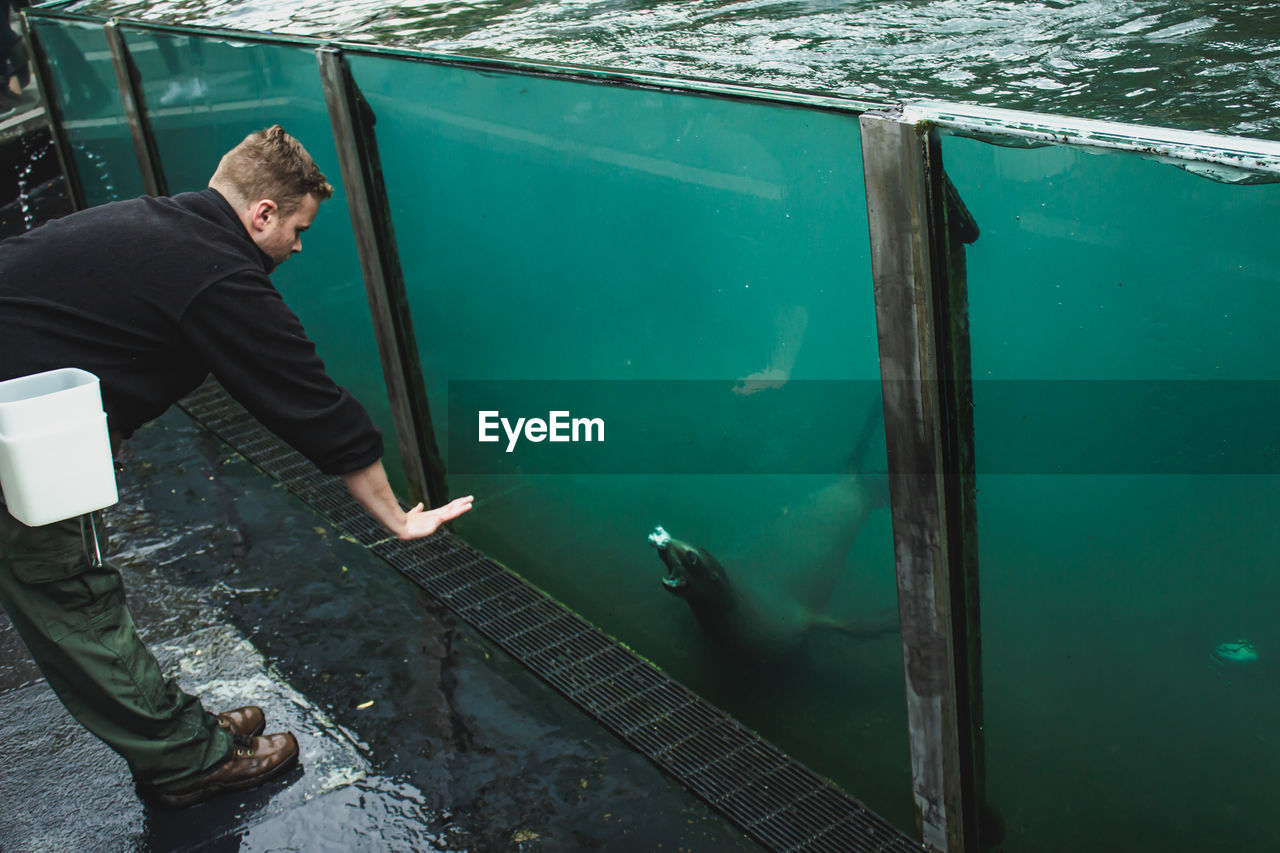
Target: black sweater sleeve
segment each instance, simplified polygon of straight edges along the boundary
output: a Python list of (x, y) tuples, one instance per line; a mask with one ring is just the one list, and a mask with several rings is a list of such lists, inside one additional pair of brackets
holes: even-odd
[(233, 397), (269, 429), (329, 474), (345, 474), (367, 466), (383, 456), (382, 436), (359, 401), (330, 378), (299, 320), (265, 277), (247, 271), (216, 282), (203, 289), (187, 306), (179, 326), (188, 346)]

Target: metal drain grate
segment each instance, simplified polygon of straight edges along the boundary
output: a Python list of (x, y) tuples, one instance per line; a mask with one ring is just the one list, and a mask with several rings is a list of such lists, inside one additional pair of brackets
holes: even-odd
[(446, 530), (417, 542), (400, 542), (367, 517), (337, 478), (325, 475), (265, 429), (211, 380), (179, 404), (195, 419), (339, 528), (440, 600), (464, 620), (771, 851), (918, 853), (928, 849), (665, 674), (625, 649), (573, 613)]

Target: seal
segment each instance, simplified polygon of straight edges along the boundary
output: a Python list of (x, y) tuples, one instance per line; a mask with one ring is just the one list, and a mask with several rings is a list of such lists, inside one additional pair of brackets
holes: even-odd
[(667, 590), (683, 599), (709, 640), (727, 652), (746, 655), (747, 659), (761, 660), (779, 656), (795, 650), (814, 630), (829, 630), (860, 639), (869, 639), (898, 632), (897, 617), (875, 619), (857, 623), (837, 619), (812, 608), (801, 598), (769, 585), (739, 583), (718, 559), (704, 548), (673, 538), (660, 525), (648, 536), (666, 568), (662, 583)]
[[(705, 548), (673, 537), (661, 525), (647, 537), (667, 570), (662, 582), (666, 590), (683, 599), (712, 645), (747, 660), (758, 661), (791, 652), (816, 630), (833, 631), (862, 640), (898, 632), (897, 614), (882, 615), (857, 623), (834, 618), (824, 611), (834, 589), (846, 569), (849, 554), (870, 512), (887, 504), (887, 477), (845, 474), (796, 505), (783, 507), (758, 535), (737, 544), (738, 560), (727, 565)], [(881, 423), (878, 411), (870, 413), (856, 456), (864, 455), (871, 428)]]

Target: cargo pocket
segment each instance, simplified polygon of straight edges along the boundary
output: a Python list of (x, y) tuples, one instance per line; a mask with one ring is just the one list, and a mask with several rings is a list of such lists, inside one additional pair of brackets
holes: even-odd
[(27, 584), (40, 584), (64, 580), (79, 574), (89, 567), (77, 519), (71, 519), (39, 528), (33, 528), (21, 544), (25, 553), (15, 553), (10, 556), (9, 561), (14, 577)]
[(79, 519), (75, 518), (35, 528), (27, 528), (11, 540), (12, 552), (5, 561), (12, 576), (25, 591), (12, 590), (32, 622), (38, 625), (46, 636), (57, 643), (69, 635), (91, 630), (91, 623), (123, 601), (123, 592), (118, 573), (109, 566), (93, 566), (87, 557)]

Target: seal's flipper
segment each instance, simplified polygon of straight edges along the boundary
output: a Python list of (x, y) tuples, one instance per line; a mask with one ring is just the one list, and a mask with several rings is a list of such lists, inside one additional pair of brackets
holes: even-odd
[(862, 622), (851, 622), (827, 616), (815, 616), (810, 623), (812, 629), (818, 629), (834, 631), (858, 639), (873, 639), (898, 633), (900, 629), (896, 613), (886, 616), (882, 616)]
[(864, 475), (861, 479), (863, 486), (867, 493), (872, 508), (883, 509), (890, 507), (890, 494), (889, 477), (886, 473)]
[(857, 478), (861, 489), (865, 492), (869, 506), (873, 509), (884, 509), (890, 506), (889, 480), (887, 472), (877, 464), (873, 470), (872, 463), (878, 463), (884, 458), (880, 454), (881, 448), (877, 447), (873, 458), (873, 442), (878, 432), (882, 432), (884, 422), (882, 400), (878, 394), (876, 399), (869, 408), (846, 463), (848, 473)]
[[(872, 461), (871, 453), (874, 439), (878, 431), (883, 431), (883, 405), (880, 395), (876, 395), (875, 399), (869, 408), (845, 462), (847, 473), (857, 475), (883, 472), (872, 472), (870, 465)], [(882, 458), (878, 452), (875, 457), (876, 462)]]

